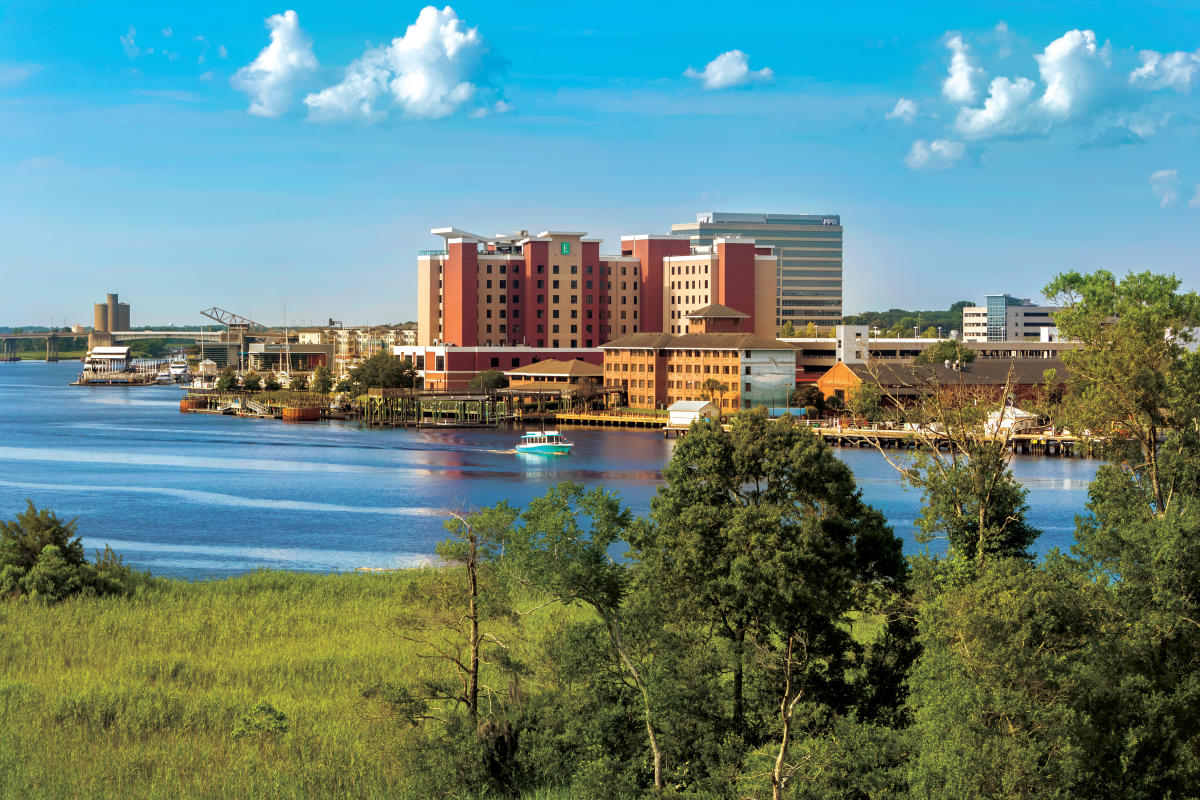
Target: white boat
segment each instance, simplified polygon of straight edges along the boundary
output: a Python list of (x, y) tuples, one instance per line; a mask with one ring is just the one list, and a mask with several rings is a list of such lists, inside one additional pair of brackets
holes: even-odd
[(185, 382), (190, 376), (186, 359), (181, 358), (171, 359), (168, 365), (168, 371), (171, 379), (175, 382)]
[(543, 431), (524, 434), (515, 449), (519, 453), (545, 455), (569, 455), (574, 444), (557, 431)]

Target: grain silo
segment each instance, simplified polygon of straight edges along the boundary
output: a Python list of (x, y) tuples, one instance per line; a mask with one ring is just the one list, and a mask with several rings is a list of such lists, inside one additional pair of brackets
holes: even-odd
[(125, 331), (130, 330), (130, 307), (128, 303), (119, 303), (118, 308), (118, 327), (114, 330)]
[(118, 317), (119, 313), (118, 295), (115, 293), (110, 293), (106, 295), (107, 315), (107, 331), (113, 331), (120, 330)]
[(106, 303), (94, 304), (93, 330), (97, 332), (108, 332), (108, 315)]

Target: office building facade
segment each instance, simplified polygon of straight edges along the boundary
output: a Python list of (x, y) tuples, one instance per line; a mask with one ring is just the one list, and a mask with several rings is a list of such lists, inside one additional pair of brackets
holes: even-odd
[(1003, 342), (1041, 339), (1043, 329), (1054, 328), (1053, 315), (1058, 309), (1054, 307), (1034, 305), (1030, 300), (1018, 298), (1007, 294), (985, 295), (985, 304), (978, 306), (963, 307), (963, 342)]
[(770, 247), (776, 258), (774, 298), (774, 324), (776, 329), (789, 321), (799, 328), (811, 322), (819, 326), (834, 326), (841, 322), (843, 303), (843, 229), (839, 214), (771, 214), (708, 212), (697, 215), (696, 222), (673, 224), (671, 230), (672, 235), (688, 237), (694, 247), (710, 245), (719, 237), (740, 237), (753, 240), (761, 247)]
[(687, 237), (649, 234), (622, 236), (620, 254), (600, 254), (600, 240), (581, 232), (549, 231), (485, 237), (454, 228), (435, 228), (430, 232), (444, 238), (446, 248), (418, 253), (418, 345), (448, 344), (463, 347), (520, 347), (589, 349), (619, 337), (642, 332), (687, 331), (687, 312), (711, 303), (722, 303), (748, 315), (747, 328), (773, 337), (775, 330), (772, 299), (775, 258), (771, 250), (748, 238), (717, 237), (709, 244), (695, 247)]

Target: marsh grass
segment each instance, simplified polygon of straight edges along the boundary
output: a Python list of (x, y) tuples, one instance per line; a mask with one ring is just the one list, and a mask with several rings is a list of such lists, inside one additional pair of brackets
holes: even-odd
[[(426, 569), (380, 574), (314, 575), (264, 571), (212, 582), (153, 581), (132, 598), (77, 598), (48, 608), (28, 603), (0, 603), (0, 798), (155, 798), (414, 797), (403, 751), (404, 727), (364, 706), (363, 688), (385, 682), (413, 682), (443, 667), (417, 656), (418, 645), (403, 641), (387, 630), (388, 622), (444, 607), (445, 570)], [(552, 608), (525, 619), (524, 639), (561, 625), (564, 610)], [(529, 799), (558, 800), (567, 796), (547, 789)]]

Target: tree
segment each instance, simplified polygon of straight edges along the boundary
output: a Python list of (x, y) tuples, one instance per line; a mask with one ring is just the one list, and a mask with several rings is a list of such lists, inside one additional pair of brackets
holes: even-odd
[(972, 363), (976, 357), (975, 351), (967, 347), (962, 342), (955, 340), (944, 340), (921, 351), (913, 360), (915, 364), (942, 364), (946, 361), (966, 363)]
[(700, 387), (705, 398), (710, 400), (714, 400), (717, 407), (719, 420), (723, 415), (723, 395), (728, 389), (727, 385), (723, 382), (715, 378), (707, 378)]
[(920, 333), (920, 338), (929, 338), (931, 339), (938, 338), (938, 333), (937, 329), (933, 326), (929, 326)]
[(327, 366), (320, 364), (313, 372), (311, 390), (318, 393), (329, 394), (333, 387), (333, 380), (331, 372)]
[(706, 629), (729, 644), (731, 717), (735, 727), (744, 727), (744, 679), (748, 644), (752, 639), (785, 641), (804, 632), (808, 657), (826, 667), (826, 687), (840, 684), (837, 666), (857, 647), (847, 637), (843, 618), (852, 606), (854, 587), (876, 582), (895, 589), (906, 572), (899, 542), (878, 512), (863, 503), (850, 471), (815, 434), (789, 417), (773, 422), (760, 410), (734, 415), (730, 433), (711, 421), (699, 420), (677, 444), (664, 473), (664, 482), (650, 504), (653, 525), (640, 528), (632, 552), (663, 600), (697, 618)]
[(415, 381), (415, 370), (410, 359), (398, 357), (385, 352), (380, 352), (362, 361), (360, 365), (350, 370), (348, 377), (349, 390), (356, 394), (365, 394), (370, 388), (412, 388)]
[(825, 405), (825, 398), (823, 393), (814, 383), (799, 385), (792, 393), (789, 399), (790, 406), (811, 407), (816, 408), (818, 412), (822, 411)]
[(1068, 418), (1074, 430), (1101, 437), (1118, 447), (1127, 439), (1137, 451), (1135, 469), (1146, 476), (1156, 510), (1163, 513), (1170, 502), (1170, 493), (1159, 470), (1159, 434), (1172, 426), (1169, 404), (1172, 380), (1180, 370), (1187, 343), (1193, 341), (1192, 330), (1200, 325), (1200, 294), (1180, 291), (1181, 281), (1174, 276), (1131, 272), (1119, 281), (1105, 269), (1088, 274), (1073, 272), (1059, 274), (1044, 290), (1045, 295), (1062, 308), (1053, 317), (1063, 337), (1081, 342), (1081, 348), (1065, 352), (1062, 357), (1070, 373), (1070, 390), (1065, 400)]
[(470, 380), (469, 388), (472, 391), (490, 391), (508, 387), (509, 381), (502, 371), (494, 369), (491, 369), (480, 372)]
[(257, 373), (252, 371), (243, 376), (241, 382), (241, 387), (244, 391), (251, 392), (256, 392), (261, 390), (262, 386), (260, 377)]
[(523, 524), (514, 531), (506, 549), (506, 557), (530, 584), (564, 604), (581, 603), (591, 608), (603, 622), (610, 644), (642, 697), (643, 715), (654, 767), (654, 785), (660, 796), (663, 789), (663, 760), (654, 718), (649, 687), (644, 671), (626, 640), (623, 612), (629, 593), (630, 576), (627, 568), (610, 557), (609, 550), (615, 543), (628, 541), (633, 520), (630, 511), (622, 508), (615, 495), (600, 489), (585, 491), (579, 483), (563, 482), (552, 488), (545, 496), (535, 499), (521, 518)]
[(80, 539), (76, 533), (76, 520), (63, 521), (55, 513), (47, 509), (37, 510), (31, 500), (27, 500), (27, 509), (12, 520), (0, 522), (0, 567), (13, 566), (26, 571), (32, 568), (45, 547), (53, 545), (58, 548), (61, 557), (71, 566), (77, 566), (85, 562), (84, 550)]
[(795, 327), (792, 321), (788, 319), (779, 330), (779, 338), (793, 338), (797, 336)]
[(236, 391), (238, 387), (238, 377), (232, 368), (227, 366), (223, 369), (215, 383), (215, 389), (220, 392), (229, 392)]
[(274, 372), (268, 372), (263, 380), (262, 386), (263, 390), (272, 392), (281, 390), (281, 384)]
[(302, 392), (308, 390), (308, 377), (299, 373), (298, 375), (292, 376), (289, 383), (289, 389), (293, 391)]
[(884, 418), (883, 399), (883, 393), (878, 386), (870, 381), (866, 381), (853, 392), (847, 405), (847, 409), (857, 418), (867, 420), (871, 422), (879, 422)]
[(805, 324), (803, 335), (806, 338), (815, 338), (818, 334), (817, 325), (811, 321)]

